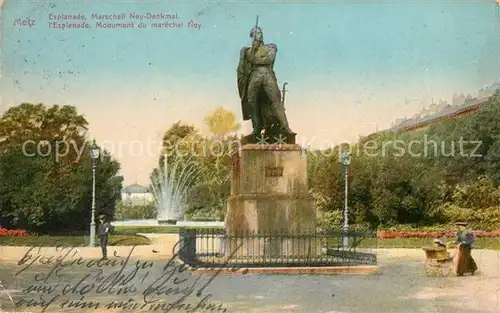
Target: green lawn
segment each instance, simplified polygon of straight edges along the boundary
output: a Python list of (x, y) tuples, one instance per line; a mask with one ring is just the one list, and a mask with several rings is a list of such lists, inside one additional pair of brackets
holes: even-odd
[[(358, 245), (358, 247), (363, 248), (414, 248), (418, 249), (427, 246), (432, 245), (432, 238), (394, 238), (386, 239), (364, 238)], [(151, 227), (145, 226), (139, 227), (124, 226), (120, 227), (115, 227), (115, 233), (118, 234), (154, 233), (178, 233), (180, 227), (174, 226), (165, 226)], [(474, 246), (478, 249), (485, 249), (500, 250), (500, 238), (477, 238)], [(329, 238), (328, 240), (329, 246), (337, 246), (341, 238)], [(217, 227), (184, 227), (187, 228), (191, 228), (207, 230), (220, 230), (223, 228)], [(350, 244), (352, 245), (354, 239), (350, 239)], [(449, 240), (454, 240), (454, 238), (450, 238)], [(357, 241), (361, 240), (357, 237)]]
[[(408, 248), (419, 249), (425, 246), (431, 246), (433, 242), (432, 238), (395, 238), (385, 239), (367, 238), (363, 239), (361, 238), (357, 238), (358, 243), (356, 247), (363, 248), (384, 248), (382, 249), (391, 248)], [(473, 246), (477, 249), (483, 249), (500, 250), (500, 238), (477, 238)], [(328, 238), (328, 244), (330, 247), (334, 247), (338, 246), (338, 242), (340, 242), (340, 238)], [(354, 242), (351, 238), (349, 241), (350, 247)], [(453, 238), (450, 238), (450, 241), (453, 241)]]
[[(139, 233), (178, 233), (180, 228), (176, 226), (162, 226), (154, 227), (144, 226), (140, 227), (124, 226), (116, 227), (114, 233), (110, 236), (109, 245), (145, 245), (150, 244), (149, 239), (135, 234)], [(82, 246), (88, 245), (88, 237), (82, 236), (39, 236), (37, 237), (0, 237), (0, 245), (30, 246), (34, 245), (51, 246), (61, 245)], [(395, 238), (387, 239), (365, 238), (356, 245), (360, 248), (414, 248), (419, 249), (425, 246), (432, 245), (432, 238)], [(474, 245), (476, 249), (485, 249), (500, 250), (500, 238), (477, 238)], [(337, 247), (342, 239), (332, 237), (327, 239), (328, 247)], [(185, 227), (207, 230), (219, 230), (222, 228), (214, 227)], [(350, 240), (350, 247), (353, 243), (352, 237)], [(357, 242), (361, 239), (357, 237)], [(453, 238), (448, 239), (453, 241)]]
[[(422, 248), (423, 246), (427, 246), (432, 245), (432, 238), (393, 238), (391, 239), (378, 239), (378, 248)], [(473, 246), (477, 249), (481, 249), (500, 250), (500, 238), (477, 238)], [(450, 237), (449, 241), (453, 241), (455, 239)]]
[[(50, 236), (46, 235), (44, 236), (11, 237), (0, 237), (0, 245), (7, 246), (56, 246), (60, 245), (79, 246), (88, 246), (88, 237), (82, 236)], [(147, 245), (151, 242), (145, 237), (137, 235), (110, 235), (108, 243), (109, 246), (127, 245)], [(99, 239), (96, 237), (96, 243), (99, 244)]]

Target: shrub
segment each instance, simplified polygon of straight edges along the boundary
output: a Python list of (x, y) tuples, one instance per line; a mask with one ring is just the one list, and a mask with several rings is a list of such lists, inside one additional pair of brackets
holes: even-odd
[(115, 220), (134, 219), (149, 219), (157, 217), (157, 208), (156, 203), (152, 202), (145, 204), (133, 204), (125, 201), (121, 201), (118, 205), (115, 211)]
[(452, 223), (460, 220), (469, 222), (473, 228), (487, 230), (487, 231), (500, 229), (500, 206), (482, 209), (472, 208), (466, 208), (451, 204), (446, 204), (437, 208), (435, 214), (439, 215), (445, 223)]
[(217, 208), (213, 207), (209, 207), (211, 208), (204, 208), (185, 214), (185, 216), (186, 220), (193, 221), (221, 221), (221, 212), (218, 212)]
[(460, 184), (456, 186), (452, 197), (455, 204), (463, 207), (486, 208), (500, 205), (500, 188), (496, 188), (493, 180), (486, 177), (478, 177), (477, 180), (467, 184)]
[(318, 210), (317, 213), (317, 226), (321, 229), (333, 229), (340, 228), (342, 225), (342, 218), (343, 220), (342, 212), (339, 210), (324, 212)]

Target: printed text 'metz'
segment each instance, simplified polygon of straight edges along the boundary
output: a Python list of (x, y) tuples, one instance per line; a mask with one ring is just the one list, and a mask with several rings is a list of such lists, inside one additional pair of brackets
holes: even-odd
[(35, 20), (34, 20), (30, 18), (16, 18), (18, 19), (14, 19), (13, 24), (15, 26), (26, 26), (30, 27), (35, 26)]

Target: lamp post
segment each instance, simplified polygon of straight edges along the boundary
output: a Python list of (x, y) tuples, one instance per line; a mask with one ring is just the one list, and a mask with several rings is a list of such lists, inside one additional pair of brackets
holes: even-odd
[(100, 149), (96, 144), (94, 139), (92, 145), (90, 148), (90, 153), (92, 161), (92, 202), (91, 215), (90, 234), (90, 238), (89, 247), (94, 247), (95, 245), (96, 228), (95, 217), (95, 211), (96, 205), (95, 201), (96, 195), (96, 180), (95, 176), (97, 159), (98, 159), (100, 154)]
[(343, 166), (344, 172), (345, 194), (344, 216), (343, 231), (342, 229), (343, 234), (342, 239), (343, 237), (343, 248), (346, 249), (349, 247), (348, 236), (348, 169), (351, 159), (350, 154), (344, 151), (341, 155), (341, 162)]

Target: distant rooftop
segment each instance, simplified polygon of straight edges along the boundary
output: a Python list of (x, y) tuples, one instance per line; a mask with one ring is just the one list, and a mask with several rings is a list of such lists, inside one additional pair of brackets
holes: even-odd
[(132, 193), (130, 194), (139, 193), (148, 193), (150, 192), (149, 188), (138, 184), (133, 184), (128, 186), (127, 186), (122, 189), (122, 193)]
[(413, 119), (409, 119), (401, 122), (389, 130), (398, 131), (413, 127), (418, 125), (425, 124), (440, 119), (444, 117), (452, 116), (462, 111), (465, 111), (481, 104), (487, 101), (491, 97), (487, 96), (488, 97), (481, 97), (468, 100), (464, 103), (460, 105), (452, 105), (445, 107), (442, 111), (438, 112), (425, 116), (421, 118)]

